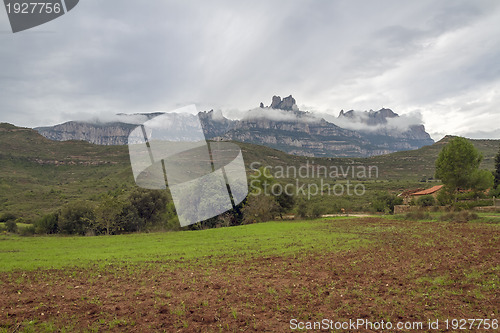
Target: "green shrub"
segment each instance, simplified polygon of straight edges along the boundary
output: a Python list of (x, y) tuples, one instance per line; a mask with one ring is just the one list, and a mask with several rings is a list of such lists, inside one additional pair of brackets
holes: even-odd
[(274, 197), (262, 194), (260, 195), (252, 195), (247, 198), (246, 205), (242, 208), (243, 216), (243, 224), (249, 224), (259, 222), (264, 222), (272, 220), (278, 215), (279, 207)]
[(500, 198), (500, 186), (499, 186), (495, 189), (490, 190), (489, 195), (490, 197), (494, 197), (498, 199)]
[(307, 205), (305, 201), (302, 201), (298, 204), (297, 209), (297, 214), (300, 218), (304, 218), (307, 217), (308, 212)]
[(466, 191), (468, 192), (458, 193), (456, 196), (457, 200), (461, 201), (464, 200), (472, 200), (476, 198), (476, 194), (475, 193), (471, 191)]
[[(132, 207), (125, 207), (124, 211), (128, 209), (136, 212), (138, 216), (137, 221), (138, 225), (134, 226), (139, 231), (144, 231), (144, 229), (159, 222), (163, 213), (166, 212), (168, 199), (165, 191), (152, 190), (138, 189), (130, 194), (128, 201)], [(137, 230), (129, 230), (133, 232)]]
[(91, 226), (95, 223), (95, 217), (93, 209), (88, 202), (75, 202), (67, 206), (62, 209), (59, 218), (58, 224), (61, 232), (67, 234), (74, 234), (85, 235), (87, 231), (92, 230)]
[(30, 226), (20, 227), (18, 230), (20, 235), (23, 236), (31, 236), (35, 234), (35, 226), (33, 225), (28, 225)]
[(321, 207), (317, 204), (316, 204), (311, 207), (310, 216), (310, 217), (314, 218), (318, 218), (322, 215), (322, 211)]
[(463, 210), (465, 211), (456, 212), (452, 212), (442, 215), (440, 218), (441, 221), (447, 221), (460, 223), (464, 223), (469, 222), (469, 221), (478, 219), (479, 217), (476, 213)]
[(0, 222), (6, 222), (12, 220), (12, 221), (16, 220), (17, 216), (9, 212), (6, 212), (0, 216)]
[(283, 191), (280, 195), (276, 196), (275, 197), (277, 204), (278, 202), (279, 208), (279, 214), (281, 218), (284, 213), (287, 213), (294, 207), (295, 203), (295, 199), (293, 195), (289, 195), (285, 192)]
[(456, 210), (470, 210), (476, 207), (491, 206), (492, 204), (492, 200), (490, 199), (487, 199), (483, 200), (475, 200), (458, 202), (454, 203), (453, 206)]
[(52, 213), (54, 214), (49, 214), (44, 216), (35, 222), (34, 226), (36, 234), (54, 234), (58, 232), (58, 223), (59, 215), (56, 213)]
[(454, 195), (450, 190), (445, 187), (437, 193), (437, 201), (439, 205), (444, 206), (452, 204), (455, 200), (455, 196)]
[(431, 215), (427, 212), (419, 211), (415, 211), (413, 212), (409, 212), (405, 215), (405, 219), (408, 220), (426, 220), (431, 219)]
[(393, 213), (394, 211), (394, 206), (396, 205), (400, 205), (403, 203), (403, 199), (400, 197), (393, 195), (389, 193), (379, 193), (376, 197), (376, 198), (372, 203), (372, 207), (376, 212)]
[(5, 222), (5, 225), (7, 232), (12, 233), (16, 233), (18, 228), (17, 225), (17, 223), (13, 220), (9, 220)]
[(431, 195), (424, 195), (426, 196), (419, 197), (417, 203), (420, 207), (428, 207), (433, 206), (437, 203), (436, 202), (435, 198)]

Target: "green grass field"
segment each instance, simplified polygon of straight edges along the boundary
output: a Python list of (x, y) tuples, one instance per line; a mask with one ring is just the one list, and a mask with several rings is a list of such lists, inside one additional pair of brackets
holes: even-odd
[(23, 237), (7, 234), (0, 236), (0, 271), (63, 268), (69, 266), (83, 266), (96, 263), (111, 264), (158, 261), (163, 262), (188, 261), (193, 259), (229, 261), (266, 255), (293, 255), (306, 251), (331, 251), (352, 248), (370, 242), (367, 238), (351, 232), (326, 232), (325, 220), (316, 220), (312, 221), (303, 221), (273, 222), (226, 228), (192, 231), (89, 237), (63, 237), (57, 236)]

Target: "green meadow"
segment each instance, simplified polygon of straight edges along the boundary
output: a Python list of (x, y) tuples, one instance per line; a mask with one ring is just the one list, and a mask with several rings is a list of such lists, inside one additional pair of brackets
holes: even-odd
[[(85, 266), (89, 264), (115, 264), (137, 262), (163, 262), (172, 264), (197, 259), (210, 261), (231, 261), (254, 257), (292, 255), (303, 252), (320, 251), (332, 251), (357, 247), (369, 242), (367, 236), (355, 231), (354, 226), (348, 229), (344, 226), (335, 231), (331, 223), (337, 219), (305, 221), (272, 222), (234, 227), (192, 231), (135, 234), (91, 237), (73, 237), (51, 236), (23, 237), (10, 234), (0, 235), (0, 271), (25, 270), (56, 268), (62, 268), (70, 266)], [(351, 218), (354, 224), (356, 218)]]

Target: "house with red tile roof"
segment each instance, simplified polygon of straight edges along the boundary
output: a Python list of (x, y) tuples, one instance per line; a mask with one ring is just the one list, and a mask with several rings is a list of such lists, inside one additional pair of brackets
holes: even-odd
[(407, 190), (400, 194), (399, 196), (402, 197), (405, 204), (409, 204), (409, 203), (413, 198), (417, 198), (421, 196), (430, 195), (434, 196), (436, 198), (438, 192), (442, 189), (444, 185), (437, 185), (427, 189)]

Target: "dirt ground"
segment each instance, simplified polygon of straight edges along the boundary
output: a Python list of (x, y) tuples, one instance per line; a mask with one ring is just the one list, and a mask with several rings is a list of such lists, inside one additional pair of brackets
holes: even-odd
[[(360, 318), (372, 321), (420, 321), (471, 318), (497, 319), (500, 308), (499, 277), (500, 258), (498, 235), (491, 227), (468, 224), (446, 223), (391, 222), (367, 217), (363, 223), (377, 225), (394, 225), (394, 231), (377, 233), (375, 243), (363, 248), (333, 253), (301, 253), (293, 257), (266, 257), (237, 260), (225, 263), (200, 261), (187, 263), (155, 262), (131, 265), (122, 264), (62, 270), (39, 270), (31, 272), (0, 273), (0, 333), (2, 328), (8, 332), (36, 331), (187, 332), (290, 332), (290, 319), (301, 321), (320, 321), (325, 318), (337, 321), (355, 320)], [(355, 331), (364, 332), (381, 331), (362, 328)], [(452, 331), (442, 326), (437, 331)]]

